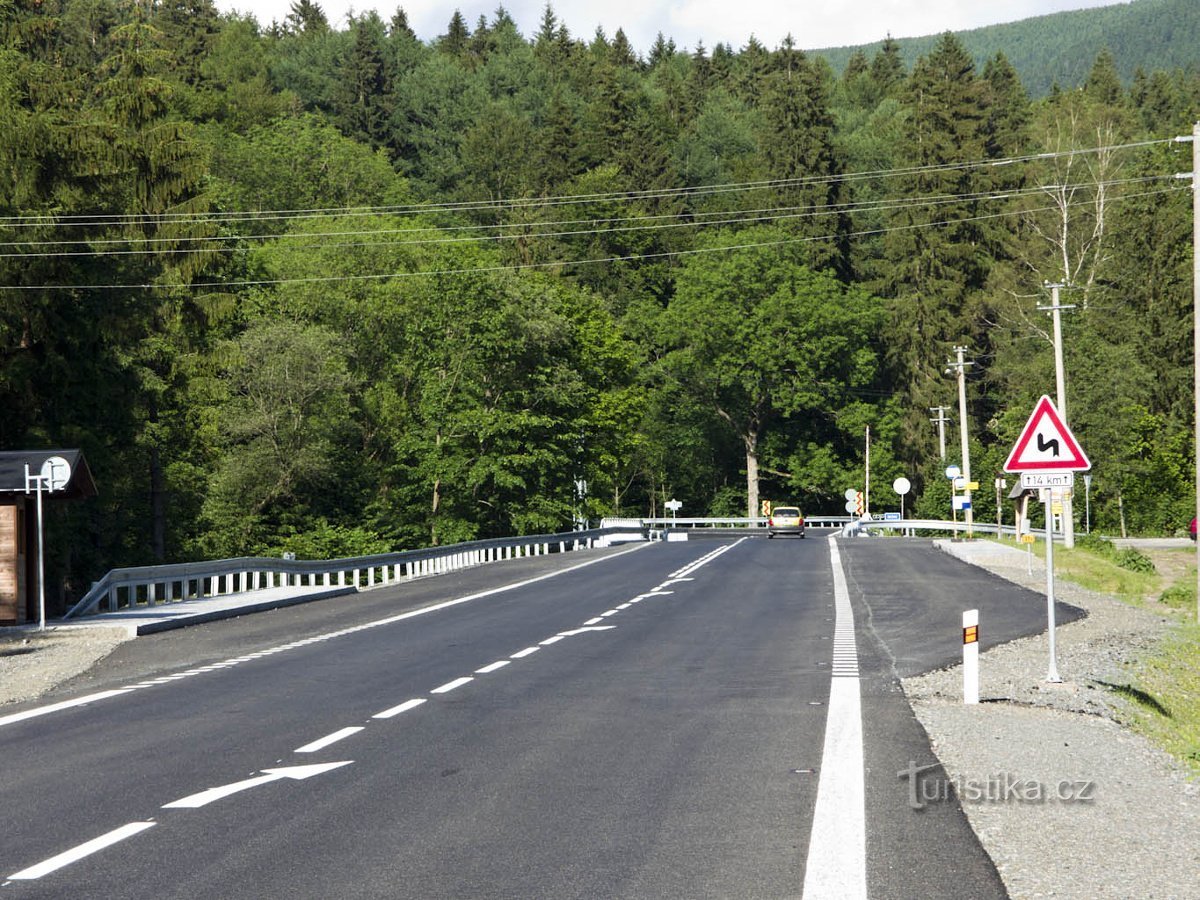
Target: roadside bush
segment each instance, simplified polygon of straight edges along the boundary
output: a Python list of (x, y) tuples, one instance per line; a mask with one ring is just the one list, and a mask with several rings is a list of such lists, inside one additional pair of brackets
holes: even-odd
[(1113, 562), (1121, 568), (1131, 571), (1146, 574), (1155, 574), (1156, 569), (1151, 559), (1135, 549), (1129, 548), (1128, 549), (1118, 550), (1113, 557)]
[(1075, 543), (1077, 548), (1086, 550), (1110, 561), (1116, 565), (1126, 570), (1144, 574), (1152, 574), (1157, 571), (1151, 559), (1135, 549), (1118, 549), (1111, 540), (1093, 535), (1082, 535), (1076, 537)]
[(1171, 607), (1181, 609), (1194, 609), (1197, 602), (1197, 589), (1194, 570), (1188, 579), (1178, 582), (1165, 590), (1159, 598), (1160, 602)]
[(1113, 559), (1117, 552), (1115, 545), (1108, 539), (1094, 535), (1085, 534), (1076, 536), (1075, 541), (1076, 547), (1096, 554), (1108, 559)]

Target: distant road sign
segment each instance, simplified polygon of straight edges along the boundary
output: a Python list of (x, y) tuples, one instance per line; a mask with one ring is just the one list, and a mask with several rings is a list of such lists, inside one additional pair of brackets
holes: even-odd
[(883, 515), (883, 521), (901, 521), (901, 514), (898, 512), (885, 512)]
[(1089, 470), (1091, 463), (1048, 396), (1042, 395), (1004, 466), (1005, 472), (1064, 472)]
[(71, 474), (71, 467), (68, 461), (60, 456), (51, 456), (44, 461), (40, 471), (44, 489), (51, 491), (61, 490), (69, 483)]
[(950, 479), (958, 478), (962, 473), (960, 467), (956, 465), (950, 465), (945, 470), (945, 476)]
[(893, 483), (893, 491), (900, 495), (905, 495), (911, 490), (911, 482), (907, 478), (902, 476), (896, 479)]

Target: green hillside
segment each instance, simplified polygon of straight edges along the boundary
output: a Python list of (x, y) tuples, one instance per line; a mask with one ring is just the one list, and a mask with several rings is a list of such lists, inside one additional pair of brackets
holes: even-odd
[[(1065, 12), (955, 33), (979, 65), (1002, 51), (1018, 72), (1026, 89), (1035, 97), (1047, 95), (1055, 84), (1065, 89), (1082, 85), (1098, 52), (1106, 46), (1113, 54), (1121, 78), (1127, 85), (1139, 67), (1147, 71), (1179, 68), (1193, 71), (1200, 63), (1200, 5), (1193, 0), (1136, 0), (1126, 3), (1093, 9)], [(868, 45), (816, 50), (812, 53), (823, 57), (840, 73), (856, 49), (872, 56), (882, 45), (882, 41)], [(907, 67), (934, 48), (938, 35), (896, 40)]]

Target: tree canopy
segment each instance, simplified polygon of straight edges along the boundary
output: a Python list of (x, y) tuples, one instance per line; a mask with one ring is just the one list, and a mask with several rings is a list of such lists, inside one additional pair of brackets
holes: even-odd
[[(419, 41), (403, 14), (355, 16), (339, 31), (316, 3), (299, 0), (279, 24), (217, 13), (211, 2), (16, 0), (0, 5), (0, 436), (4, 448), (83, 446), (102, 490), (97, 502), (59, 513), (52, 565), (59, 596), (76, 595), (106, 567), (208, 556), (287, 552), (345, 554), (569, 527), (578, 517), (658, 513), (674, 497), (693, 513), (745, 514), (765, 498), (836, 514), (845, 488), (860, 487), (867, 428), (875, 478), (909, 477), (923, 510), (948, 501), (929, 408), (952, 405), (955, 384), (943, 371), (955, 345), (969, 347), (968, 427), (977, 472), (998, 467), (1036, 398), (1054, 384), (1044, 283), (1063, 283), (1070, 423), (1094, 462), (1094, 525), (1167, 532), (1187, 522), (1191, 496), (1191, 197), (1175, 175), (1191, 166), (1175, 138), (1200, 115), (1200, 78), (1194, 68), (1122, 71), (1122, 57), (1097, 44), (1089, 68), (1054, 92), (1029, 91), (1007, 50), (978, 61), (957, 36), (944, 34), (909, 62), (895, 41), (857, 52), (840, 73), (793, 44), (680, 48), (663, 36), (643, 58), (622, 32), (574, 37), (548, 6), (537, 33), (525, 38), (503, 10), (472, 25), (456, 12), (435, 41)], [(994, 515), (984, 491), (977, 512)]]

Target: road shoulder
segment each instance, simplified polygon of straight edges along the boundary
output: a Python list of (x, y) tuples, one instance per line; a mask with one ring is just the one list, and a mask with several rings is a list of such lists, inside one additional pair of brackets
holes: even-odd
[[(1200, 790), (1180, 764), (1120, 723), (1128, 713), (1118, 687), (1129, 684), (1128, 665), (1167, 634), (1171, 620), (1061, 581), (1055, 596), (1087, 611), (1087, 617), (1057, 629), (1058, 665), (1064, 684), (1047, 684), (1048, 650), (1045, 634), (998, 645), (981, 656), (981, 705), (963, 706), (960, 668), (956, 666), (903, 680), (904, 690), (974, 828), (1013, 897), (1107, 898), (1196, 896), (1195, 874), (1200, 868), (1200, 850), (1186, 837), (1200, 831)], [(1044, 593), (1044, 567), (1028, 573), (1026, 557), (1020, 551), (982, 543), (975, 553), (970, 545), (945, 543), (942, 547), (958, 557), (1027, 588)]]

